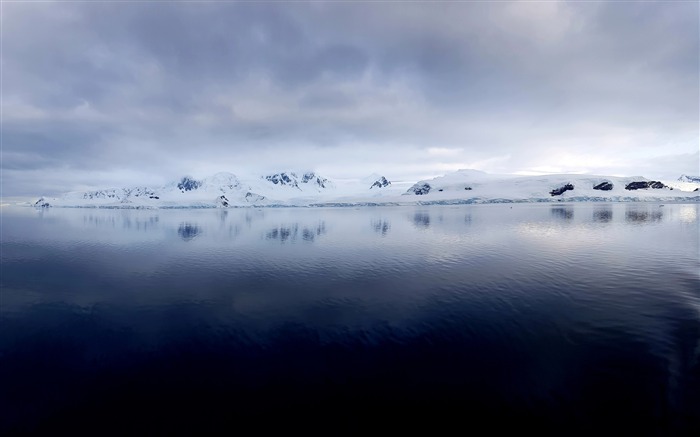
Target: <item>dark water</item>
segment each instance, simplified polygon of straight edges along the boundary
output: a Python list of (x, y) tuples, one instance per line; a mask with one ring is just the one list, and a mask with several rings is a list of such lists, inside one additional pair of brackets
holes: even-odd
[(692, 435), (700, 430), (700, 345), (699, 206), (678, 204), (566, 204), (550, 205), (488, 205), (440, 207), (146, 211), (2, 208), (2, 279), (0, 349), (0, 431), (91, 433), (142, 431), (240, 431), (244, 426), (322, 428), (330, 435), (377, 419), (392, 430), (422, 425), (433, 431), (452, 425), (465, 434), (487, 424), (489, 432), (515, 428), (560, 433), (634, 432), (646, 435)]

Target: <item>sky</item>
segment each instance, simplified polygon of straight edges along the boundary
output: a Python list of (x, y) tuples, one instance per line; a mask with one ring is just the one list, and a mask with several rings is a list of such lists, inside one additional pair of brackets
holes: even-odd
[(49, 195), (71, 190), (140, 185), (162, 185), (183, 176), (206, 177), (222, 170), (247, 176), (286, 170), (315, 170), (323, 176), (340, 179), (382, 174), (393, 180), (413, 181), (467, 168), (496, 173), (538, 174), (579, 173), (673, 179), (682, 174), (700, 174), (699, 2), (242, 2), (106, 2), (2, 2), (2, 192), (4, 197)]

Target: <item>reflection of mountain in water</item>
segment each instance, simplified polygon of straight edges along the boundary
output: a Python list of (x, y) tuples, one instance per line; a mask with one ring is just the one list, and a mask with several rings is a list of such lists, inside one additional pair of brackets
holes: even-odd
[(660, 207), (651, 210), (647, 209), (641, 210), (643, 209), (630, 208), (628, 207), (626, 211), (625, 218), (627, 222), (634, 223), (641, 223), (656, 222), (661, 221), (663, 217), (663, 213)]
[(602, 207), (594, 210), (593, 215), (593, 222), (606, 223), (612, 221), (613, 213), (611, 207)]
[(419, 227), (428, 228), (430, 225), (430, 214), (426, 212), (417, 212), (414, 214), (413, 221), (415, 225), (415, 226)]
[(199, 226), (188, 223), (181, 223), (178, 229), (178, 233), (181, 238), (186, 241), (190, 241), (197, 236), (202, 232), (201, 228)]
[(390, 228), (390, 223), (386, 220), (381, 219), (383, 220), (379, 220), (373, 221), (372, 225), (375, 231), (375, 232), (379, 233), (383, 236), (387, 235), (388, 232)]
[(555, 207), (551, 209), (551, 213), (554, 217), (565, 220), (569, 220), (573, 219), (574, 213), (573, 211), (573, 207)]
[(112, 214), (108, 215), (91, 213), (83, 216), (83, 223), (86, 225), (93, 225), (97, 227), (103, 227), (116, 228), (118, 224), (123, 228), (128, 229), (133, 229), (147, 231), (152, 229), (158, 226), (159, 218), (157, 215), (148, 217), (134, 216), (130, 214)]
[(310, 226), (306, 226), (300, 227), (298, 223), (290, 226), (280, 226), (269, 231), (265, 234), (265, 238), (269, 240), (278, 240), (282, 242), (290, 241), (294, 241), (300, 238), (305, 241), (314, 241), (319, 236), (326, 233), (325, 221), (321, 221), (316, 227)]

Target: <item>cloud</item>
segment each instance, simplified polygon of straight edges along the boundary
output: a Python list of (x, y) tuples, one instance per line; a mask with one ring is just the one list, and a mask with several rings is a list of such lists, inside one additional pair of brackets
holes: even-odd
[(159, 3), (9, 3), (3, 5), (3, 194), (29, 195), (111, 184), (163, 183), (186, 173), (221, 171), (252, 173), (292, 167), (314, 168), (333, 177), (361, 176), (375, 172), (406, 179), (435, 175), (464, 165), (504, 173), (542, 169), (674, 177), (680, 173), (700, 173), (698, 161), (698, 38), (698, 4), (594, 2), (492, 3)]

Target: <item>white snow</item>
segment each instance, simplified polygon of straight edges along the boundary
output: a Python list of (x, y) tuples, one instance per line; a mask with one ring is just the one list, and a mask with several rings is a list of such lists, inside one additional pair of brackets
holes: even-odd
[[(684, 181), (661, 181), (667, 187), (630, 190), (624, 187), (633, 182), (651, 182), (643, 177), (625, 177), (559, 174), (540, 176), (496, 175), (468, 169), (415, 183), (388, 180), (392, 185), (371, 189), (372, 184), (384, 175), (374, 174), (366, 177), (334, 181), (312, 172), (285, 171), (266, 175), (242, 178), (230, 173), (218, 173), (205, 179), (185, 178), (160, 187), (113, 188), (88, 192), (72, 192), (56, 198), (42, 197), (33, 206), (128, 208), (205, 208), (255, 206), (334, 206), (484, 203), (513, 202), (605, 201), (700, 201), (700, 191), (693, 191), (700, 186), (700, 182)], [(613, 184), (612, 190), (597, 190), (592, 187), (605, 182)], [(568, 185), (573, 187), (556, 196), (551, 193)], [(416, 195), (414, 187), (423, 187), (421, 195)]]

